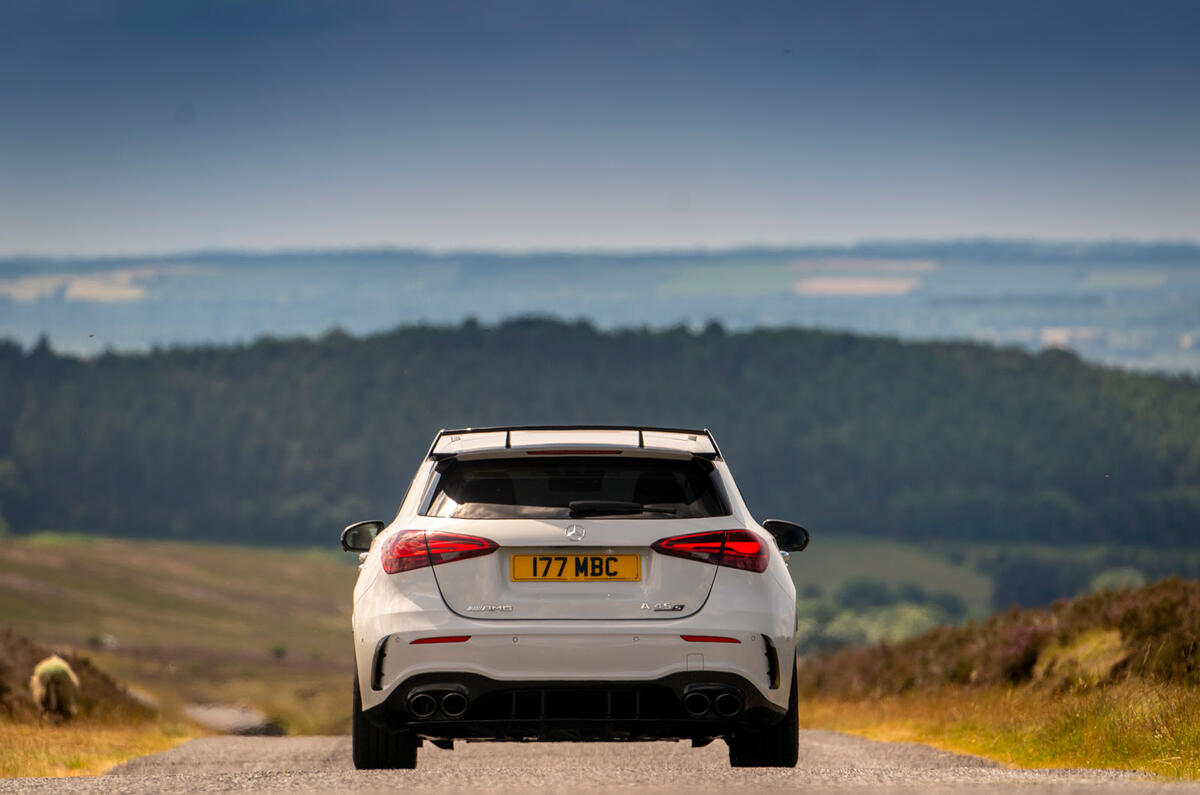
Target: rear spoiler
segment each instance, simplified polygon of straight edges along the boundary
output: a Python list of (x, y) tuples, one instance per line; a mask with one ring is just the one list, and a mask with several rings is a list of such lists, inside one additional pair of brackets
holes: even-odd
[(435, 460), (470, 453), (502, 451), (568, 455), (574, 452), (581, 454), (611, 453), (618, 454), (626, 450), (641, 450), (697, 456), (710, 459), (719, 459), (721, 455), (714, 438), (707, 429), (699, 430), (633, 426), (515, 426), (499, 428), (472, 428), (439, 431), (427, 455)]

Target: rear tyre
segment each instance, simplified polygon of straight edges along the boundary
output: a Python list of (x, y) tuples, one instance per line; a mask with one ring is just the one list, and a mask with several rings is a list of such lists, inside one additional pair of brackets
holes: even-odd
[(783, 719), (776, 725), (756, 732), (739, 732), (726, 739), (729, 749), (730, 767), (779, 767), (794, 768), (798, 760), (798, 699), (795, 664), (794, 664), (788, 703), (788, 709)]
[(358, 678), (356, 674), (354, 681), (352, 720), (352, 748), (354, 765), (358, 769), (416, 769), (418, 740), (407, 732), (393, 731), (377, 727), (364, 717)]

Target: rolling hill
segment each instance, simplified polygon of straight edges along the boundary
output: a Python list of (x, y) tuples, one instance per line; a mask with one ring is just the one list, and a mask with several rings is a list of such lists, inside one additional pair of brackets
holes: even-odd
[(178, 348), (83, 359), (57, 354), (44, 344), (25, 352), (15, 344), (0, 344), (0, 518), (18, 534), (45, 528), (120, 536), (308, 546), (325, 544), (350, 520), (392, 516), (420, 456), (437, 428), (512, 423), (637, 423), (710, 427), (715, 432), (753, 510), (802, 522), (820, 534), (962, 541), (1194, 546), (1200, 521), (1200, 383), (1193, 379), (1135, 374), (1085, 364), (1067, 352), (1035, 354), (971, 344), (919, 343), (799, 329), (729, 332), (715, 323), (696, 333), (687, 329), (599, 331), (587, 324), (523, 318), (496, 326), (408, 327), (359, 339), (336, 331), (317, 339), (263, 339), (245, 346)]

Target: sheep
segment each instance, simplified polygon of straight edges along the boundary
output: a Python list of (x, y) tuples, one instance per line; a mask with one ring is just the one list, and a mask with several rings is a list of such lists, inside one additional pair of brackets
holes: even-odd
[(78, 712), (77, 699), (80, 685), (79, 680), (66, 661), (55, 653), (36, 664), (30, 680), (30, 688), (35, 703), (40, 710), (42, 716), (49, 716), (55, 720), (66, 720), (74, 716)]

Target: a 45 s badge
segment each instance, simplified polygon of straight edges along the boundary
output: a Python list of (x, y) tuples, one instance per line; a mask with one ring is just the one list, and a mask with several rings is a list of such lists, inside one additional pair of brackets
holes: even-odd
[(651, 610), (657, 612), (682, 612), (686, 605), (682, 603), (668, 603), (664, 602), (654, 603), (652, 607), (648, 602), (643, 602), (640, 609), (645, 610)]

